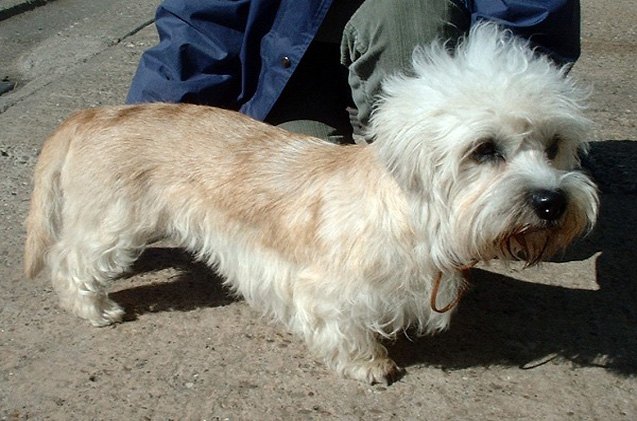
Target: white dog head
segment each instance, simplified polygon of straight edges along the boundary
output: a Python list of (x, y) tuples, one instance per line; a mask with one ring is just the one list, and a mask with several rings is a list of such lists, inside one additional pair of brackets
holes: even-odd
[(372, 119), (371, 130), (379, 156), (419, 207), (421, 228), (430, 241), (433, 261), (441, 269), (456, 268), (493, 258), (520, 259), (532, 264), (551, 256), (593, 225), (598, 213), (598, 191), (590, 179), (575, 169), (579, 166), (578, 151), (584, 148), (590, 123), (582, 114), (587, 92), (577, 87), (567, 75), (567, 69), (557, 67), (547, 58), (535, 53), (526, 42), (490, 23), (475, 26), (453, 52), (440, 43), (414, 51), (413, 74), (391, 76), (384, 84), (382, 97)]

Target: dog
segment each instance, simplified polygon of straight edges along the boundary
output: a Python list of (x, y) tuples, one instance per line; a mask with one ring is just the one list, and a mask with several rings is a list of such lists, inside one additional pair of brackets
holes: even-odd
[(466, 284), (465, 273), (475, 264), (493, 259), (522, 260), (529, 266), (545, 260), (591, 229), (597, 219), (599, 200), (595, 183), (579, 169), (578, 152), (584, 149), (591, 124), (583, 113), (588, 93), (573, 81), (565, 67), (558, 67), (518, 38), (490, 23), (475, 26), (453, 49), (440, 42), (415, 50), (411, 72), (388, 76), (369, 126), (374, 142), (368, 145), (337, 145), (258, 122), (236, 112), (203, 106), (161, 103), (88, 109), (71, 116), (46, 140), (36, 166), (25, 248), (25, 274), (32, 279), (46, 266), (63, 307), (98, 327), (121, 321), (125, 311), (104, 292), (109, 281), (126, 271), (149, 243), (161, 238), (172, 240), (223, 275), (227, 287), (301, 337), (311, 351), (342, 375), (370, 383), (391, 383), (405, 373), (390, 359), (382, 341), (408, 329), (427, 335), (446, 329)]

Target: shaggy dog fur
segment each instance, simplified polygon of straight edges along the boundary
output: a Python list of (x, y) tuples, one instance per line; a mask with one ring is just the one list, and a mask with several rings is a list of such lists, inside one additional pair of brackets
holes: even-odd
[(302, 337), (310, 349), (338, 373), (368, 382), (390, 382), (402, 373), (379, 341), (410, 327), (427, 334), (447, 328), (452, 311), (438, 308), (456, 302), (464, 282), (463, 271), (475, 263), (496, 258), (536, 263), (559, 251), (594, 224), (599, 206), (594, 182), (577, 170), (579, 154), (590, 126), (582, 112), (586, 95), (561, 69), (529, 48), (528, 44), (491, 24), (475, 27), (453, 52), (440, 43), (414, 51), (413, 72), (389, 77), (371, 123), (372, 145), (341, 146), (272, 127), (231, 111), (193, 105), (153, 104), (100, 108), (79, 112), (64, 122), (45, 143), (36, 168), (25, 252), (25, 273), (32, 278), (46, 266), (63, 306), (98, 327), (121, 321), (124, 311), (104, 292), (109, 280), (126, 271), (149, 243), (159, 238), (171, 239), (223, 274), (227, 286)]

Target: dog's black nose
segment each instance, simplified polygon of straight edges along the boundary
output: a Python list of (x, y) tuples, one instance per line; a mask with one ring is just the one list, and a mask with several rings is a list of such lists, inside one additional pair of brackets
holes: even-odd
[(566, 209), (567, 205), (567, 201), (566, 196), (562, 190), (537, 190), (531, 193), (530, 200), (532, 206), (537, 216), (541, 219), (549, 221), (554, 221), (561, 217)]

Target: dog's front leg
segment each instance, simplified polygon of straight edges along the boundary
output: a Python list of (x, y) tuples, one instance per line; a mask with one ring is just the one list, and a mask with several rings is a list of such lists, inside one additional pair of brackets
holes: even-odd
[[(373, 327), (375, 318), (370, 313), (369, 303), (360, 303), (360, 291), (356, 292), (350, 288), (339, 288), (352, 283), (326, 276), (321, 276), (314, 272), (307, 271), (298, 279), (294, 289), (294, 309), (291, 328), (303, 337), (313, 354), (324, 360), (329, 367), (344, 376), (372, 384), (390, 384), (401, 377), (404, 372), (388, 355), (386, 348), (379, 341), (379, 334)], [(327, 283), (325, 279), (333, 279)]]
[(372, 331), (359, 326), (352, 326), (351, 321), (333, 320), (319, 320), (317, 324), (305, 326), (305, 338), (310, 349), (318, 356), (323, 358), (329, 367), (344, 376), (372, 384), (378, 383), (388, 385), (399, 379), (404, 373), (404, 369), (398, 367), (396, 363), (388, 357), (387, 349), (379, 342), (378, 335)]

